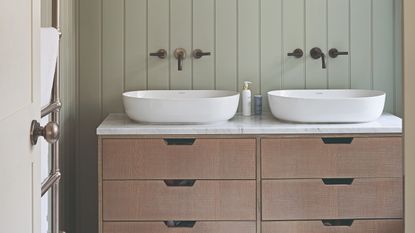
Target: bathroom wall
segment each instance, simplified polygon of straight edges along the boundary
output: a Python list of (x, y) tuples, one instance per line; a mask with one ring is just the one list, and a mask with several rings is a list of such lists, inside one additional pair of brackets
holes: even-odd
[[(95, 129), (109, 112), (123, 112), (121, 93), (128, 90), (149, 89), (220, 89), (241, 90), (243, 80), (253, 81), (253, 92), (265, 95), (267, 91), (275, 89), (314, 88), (348, 88), (379, 89), (387, 92), (386, 110), (400, 115), (402, 111), (401, 26), (401, 0), (79, 0), (79, 7), (79, 61), (79, 128), (77, 180), (77, 233), (97, 232), (97, 150)], [(351, 55), (328, 59), (328, 70), (321, 69), (321, 61), (310, 59), (309, 50), (317, 46), (326, 52), (331, 48), (337, 48), (342, 51), (349, 51)], [(188, 54), (181, 72), (177, 71), (177, 61), (172, 55), (175, 48), (184, 47)], [(197, 48), (212, 52), (212, 56), (196, 60), (191, 58), (190, 52)], [(161, 60), (147, 55), (162, 48), (169, 52), (168, 59)], [(305, 50), (305, 57), (297, 59), (285, 55), (296, 48)]]
[[(68, 233), (72, 233), (76, 232), (74, 227), (75, 225), (75, 178), (76, 146), (77, 112), (77, 89), (76, 64), (76, 6), (76, 2), (71, 0), (61, 0), (61, 29), (62, 35), (61, 40), (60, 55), (61, 97), (62, 106), (61, 113), (61, 134), (60, 143), (62, 181), (61, 190), (61, 223), (62, 229)], [(52, 7), (51, 0), (41, 0), (41, 18), (42, 27), (50, 27), (52, 24)]]

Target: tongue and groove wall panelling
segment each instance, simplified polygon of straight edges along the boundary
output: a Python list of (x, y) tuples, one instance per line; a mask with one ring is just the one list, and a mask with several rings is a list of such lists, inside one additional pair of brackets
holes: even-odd
[[(210, 52), (211, 56), (205, 56), (199, 59), (192, 59), (192, 63), (193, 71), (192, 75), (193, 79), (193, 89), (215, 89), (215, 16), (215, 0), (193, 0), (193, 11), (192, 15), (193, 21), (192, 29), (193, 37), (193, 49), (200, 49), (204, 52)], [(189, 51), (190, 54), (193, 51)]]
[(261, 62), (261, 93), (263, 97), (263, 105), (264, 111), (269, 111), (267, 93), (268, 91), (281, 89), (282, 85), (282, 67), (285, 57), (282, 51), (282, 0), (262, 0), (261, 3)]
[(115, 0), (103, 0), (103, 5), (102, 14), (103, 18), (102, 41), (102, 82), (103, 104), (102, 112), (104, 117), (113, 112), (122, 112), (123, 110), (121, 93), (124, 91), (124, 46), (124, 8), (125, 1)]
[(216, 59), (215, 64), (216, 69), (215, 72), (215, 77), (216, 89), (231, 90), (238, 90), (237, 72), (238, 68), (238, 43), (237, 30), (238, 26), (237, 15), (237, 0), (215, 0), (216, 5), (215, 10), (215, 24), (216, 28), (215, 33), (215, 55)]
[(259, 39), (260, 31), (259, 27), (260, 1), (244, 0), (239, 0), (238, 3), (238, 64), (238, 90), (242, 90), (244, 80), (245, 81), (252, 81), (251, 87), (252, 95), (259, 94), (260, 92), (260, 85), (259, 58), (260, 52)]
[(172, 56), (170, 52), (170, 45), (169, 41), (170, 35), (169, 25), (170, 15), (170, 0), (147, 0), (147, 32), (142, 31), (141, 33), (147, 34), (148, 53), (156, 52), (160, 49), (165, 49), (168, 53), (166, 59), (160, 59), (157, 57), (148, 57), (148, 89), (170, 89), (170, 56)]
[[(170, 75), (170, 89), (192, 89), (192, 58), (191, 54), (192, 48), (192, 0), (171, 0), (170, 3)], [(183, 70), (178, 72), (178, 60), (174, 56), (174, 50), (177, 48), (184, 48), (186, 51), (186, 57), (183, 62)]]
[(394, 112), (394, 99), (395, 83), (394, 74), (395, 64), (394, 60), (395, 58), (394, 29), (394, 0), (372, 0), (373, 16), (373, 27), (372, 25), (373, 41), (373, 88), (376, 89), (385, 91), (387, 96), (385, 106), (385, 110), (388, 112)]
[[(327, 16), (328, 28), (327, 30), (328, 34), (328, 45), (327, 54), (329, 49), (334, 48), (338, 49), (338, 51), (349, 51), (349, 8), (350, 0), (328, 0), (327, 3), (327, 10), (328, 18)], [(349, 63), (350, 57), (348, 56), (342, 55), (335, 58), (327, 57), (328, 78), (329, 76), (328, 84), (329, 89), (350, 89)]]
[(143, 90), (147, 89), (147, 68), (148, 62), (147, 39), (147, 0), (125, 0), (124, 26), (125, 30), (124, 33), (124, 63), (125, 91)]
[(310, 89), (317, 88), (317, 89), (324, 88), (328, 88), (327, 69), (322, 69), (322, 63), (321, 59), (316, 60), (311, 58), (309, 54), (312, 48), (317, 47), (321, 49), (325, 54), (327, 50), (327, 0), (314, 0), (312, 1), (305, 1), (305, 9), (306, 37), (305, 56), (307, 57), (306, 62), (306, 88)]
[[(283, 17), (283, 26), (282, 30), (283, 38), (283, 55), (286, 55), (295, 49), (300, 48), (304, 50), (305, 44), (305, 0), (283, 0), (283, 9), (282, 13)], [(305, 61), (306, 57), (309, 58), (309, 51), (304, 51), (304, 57), (299, 58), (284, 56), (282, 87), (284, 89), (303, 89), (306, 87), (305, 72)]]
[(350, 67), (351, 88), (356, 89), (373, 89), (372, 62), (372, 35), (371, 31), (372, 17), (372, 0), (350, 0), (350, 13), (353, 17), (350, 18), (350, 35), (351, 35), (349, 56), (352, 57)]

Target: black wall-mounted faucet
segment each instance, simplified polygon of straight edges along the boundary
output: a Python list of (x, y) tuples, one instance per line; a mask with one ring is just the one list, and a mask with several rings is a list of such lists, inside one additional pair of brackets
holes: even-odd
[(326, 69), (326, 56), (322, 51), (320, 48), (316, 47), (315, 47), (310, 50), (310, 56), (314, 59), (320, 59), (321, 57), (322, 63), (322, 69)]
[(182, 71), (183, 69), (183, 61), (186, 57), (186, 50), (182, 48), (178, 48), (174, 51), (174, 55), (175, 57), (178, 61), (178, 71)]

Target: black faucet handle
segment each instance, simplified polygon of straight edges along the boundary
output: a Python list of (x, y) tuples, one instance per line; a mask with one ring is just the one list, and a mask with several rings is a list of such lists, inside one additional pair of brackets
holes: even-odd
[(291, 53), (287, 53), (287, 56), (292, 56), (296, 58), (301, 58), (303, 55), (304, 54), (302, 49), (298, 48), (296, 49), (292, 52)]
[(335, 58), (340, 55), (346, 55), (350, 54), (346, 51), (342, 52), (335, 48), (333, 48), (329, 50), (329, 55), (331, 58)]
[(325, 69), (326, 69), (326, 62), (325, 60), (326, 56), (322, 51), (320, 48), (316, 47), (315, 47), (310, 50), (310, 56), (314, 59), (320, 59), (321, 57), (322, 63), (322, 68)]
[(211, 54), (211, 52), (204, 52), (200, 49), (195, 49), (193, 52), (193, 56), (195, 59), (199, 59), (203, 57), (204, 56), (210, 56)]
[(161, 58), (159, 59), (163, 59), (167, 57), (167, 51), (163, 49), (160, 49), (156, 52), (151, 53), (148, 55), (153, 56), (155, 56)]

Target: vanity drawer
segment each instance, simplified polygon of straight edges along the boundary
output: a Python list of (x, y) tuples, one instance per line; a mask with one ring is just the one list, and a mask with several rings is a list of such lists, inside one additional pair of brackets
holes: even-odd
[(327, 226), (324, 224), (330, 225), (330, 221), (325, 221), (325, 224), (321, 221), (291, 221), (262, 222), (262, 233), (403, 233), (404, 231), (403, 224), (403, 220), (354, 220), (351, 226), (336, 226)]
[(402, 142), (401, 137), (368, 137), (340, 138), (301, 138), (261, 139), (262, 178), (317, 178), (328, 177), (332, 178), (341, 177), (402, 177), (403, 173), (402, 168)]
[(189, 139), (104, 139), (102, 148), (103, 164), (103, 180), (118, 179), (256, 179), (256, 139)]
[[(256, 182), (253, 180), (228, 180), (224, 181), (206, 180), (198, 180), (193, 183), (179, 181), (178, 184), (168, 184), (162, 180), (158, 181), (154, 180), (152, 181), (103, 181), (103, 221), (110, 220), (110, 221), (123, 220), (127, 221), (134, 220), (149, 220), (149, 221), (162, 220), (256, 220)], [(176, 186), (181, 182), (183, 186)], [(167, 181), (174, 183), (176, 181)]]
[(370, 179), (356, 179), (352, 180), (348, 179), (320, 179), (286, 180), (266, 180), (262, 182), (262, 216), (263, 220), (298, 220), (321, 219), (352, 219), (403, 218), (402, 178), (372, 178)]
[(147, 233), (256, 233), (256, 222), (253, 221), (249, 222), (243, 222), (233, 221), (229, 222), (225, 221), (221, 221), (217, 222), (213, 221), (209, 222), (204, 221), (194, 222), (194, 225), (191, 227), (169, 227), (163, 222), (130, 222), (132, 223), (124, 222), (104, 222), (103, 227), (103, 233), (140, 233), (138, 232)]

